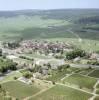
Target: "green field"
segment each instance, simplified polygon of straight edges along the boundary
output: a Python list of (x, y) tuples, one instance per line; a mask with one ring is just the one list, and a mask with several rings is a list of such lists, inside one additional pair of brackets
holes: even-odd
[(99, 89), (97, 89), (96, 92), (96, 94), (99, 94)]
[(76, 68), (68, 68), (66, 69), (62, 70), (64, 71), (52, 71), (51, 75), (53, 76), (50, 76), (46, 79), (49, 81), (60, 81), (64, 76), (65, 78), (66, 74), (70, 74), (74, 71), (79, 70)]
[(81, 69), (81, 72), (80, 70), (79, 74), (86, 75), (92, 71), (94, 70), (92, 69)]
[[(99, 38), (98, 29), (99, 31), (99, 14), (97, 9), (89, 9), (81, 10), (83, 9), (75, 10), (77, 9), (73, 10), (69, 9), (70, 10), (64, 9), (60, 10), (56, 10), (38, 11), (25, 11), (25, 10), (21, 12), (22, 11), (6, 12), (0, 12), (0, 39), (3, 40), (13, 40), (21, 38), (28, 39), (39, 39), (62, 38), (70, 38), (70, 42), (72, 38), (79, 40), (78, 39), (80, 38), (88, 40), (87, 42), (88, 42), (91, 40), (98, 40)], [(95, 19), (94, 22), (90, 23), (89, 19), (87, 22), (86, 18), (88, 18), (88, 16), (90, 20), (94, 18)], [(86, 20), (86, 21), (81, 23), (79, 20)], [(88, 48), (86, 47), (89, 46), (89, 43), (87, 43), (87, 46), (84, 47)], [(86, 44), (86, 43), (83, 42), (82, 44)], [(94, 12), (94, 17), (93, 15)], [(92, 47), (94, 48), (93, 45)], [(99, 46), (98, 47), (99, 49)]]
[(95, 97), (95, 99), (93, 100), (99, 100), (99, 96)]
[(32, 85), (28, 85), (18, 81), (11, 81), (9, 82), (3, 83), (2, 85), (5, 90), (9, 92), (9, 96), (10, 95), (14, 97), (19, 98), (21, 100), (26, 97), (30, 96), (38, 92), (39, 90), (40, 92), (40, 89)]
[(4, 83), (9, 81), (13, 81), (15, 76), (17, 78), (18, 78), (22, 76), (23, 75), (19, 72), (14, 71), (9, 74), (5, 76), (4, 77), (0, 82), (0, 83)]
[(70, 76), (69, 77), (64, 79), (63, 81), (64, 85), (65, 83), (69, 83), (71, 85), (77, 85), (78, 87), (83, 89), (84, 88), (91, 89), (92, 91), (94, 84), (95, 84), (97, 80), (96, 79), (85, 76), (83, 76), (78, 74), (74, 74)]
[(56, 86), (41, 94), (36, 97), (29, 99), (32, 100), (88, 100), (88, 97), (89, 99), (92, 95), (79, 91), (68, 87), (57, 85)]
[(97, 86), (97, 89), (99, 89), (99, 83)]
[[(9, 39), (7, 40), (12, 39), (16, 39), (21, 38), (21, 37), (25, 39), (40, 38), (48, 38), (46, 37), (50, 38), (51, 36), (51, 38), (56, 36), (56, 35), (60, 33), (62, 34), (57, 37), (61, 37), (59, 36), (64, 37), (66, 33), (66, 36), (70, 37), (70, 33), (69, 35), (65, 28), (68, 25), (70, 25), (70, 22), (69, 21), (60, 19), (61, 20), (53, 19), (43, 19), (42, 16), (36, 16), (38, 15), (32, 16), (24, 15), (20, 15), (18, 16), (13, 17), (9, 18), (11, 17), (5, 18), (1, 18), (0, 16), (0, 23), (3, 23), (1, 24), (0, 25), (0, 39), (3, 39), (1, 40), (6, 39), (4, 40)], [(50, 28), (48, 27), (61, 27), (59, 28)]]
[(93, 71), (93, 72), (89, 74), (89, 76), (97, 78), (99, 78), (99, 70), (97, 70)]

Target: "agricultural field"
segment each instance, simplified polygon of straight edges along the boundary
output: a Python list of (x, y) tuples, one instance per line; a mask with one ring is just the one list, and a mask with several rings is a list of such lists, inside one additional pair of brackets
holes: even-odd
[[(3, 23), (1, 24), (0, 25), (0, 39), (17, 39), (21, 37), (25, 38), (23, 39), (42, 38), (60, 38), (58, 37), (65, 38), (77, 38), (79, 37), (85, 39), (83, 38), (90, 39), (98, 39), (99, 36), (97, 31), (94, 29), (96, 28), (98, 29), (99, 28), (99, 24), (97, 21), (99, 19), (95, 17), (98, 16), (98, 10), (78, 10), (74, 9), (76, 10), (59, 10), (37, 11), (33, 11), (13, 12), (5, 12), (4, 11), (3, 15), (1, 11), (0, 19), (0, 23)], [(91, 16), (89, 18), (90, 20), (86, 21), (88, 25), (82, 21), (87, 19), (87, 16)], [(91, 25), (90, 23), (91, 18), (92, 19), (95, 18), (94, 22)], [(88, 29), (88, 26), (91, 26), (91, 29)], [(93, 24), (96, 22), (98, 23), (97, 24)], [(69, 31), (72, 29), (73, 32)], [(93, 31), (94, 33), (96, 35), (93, 35)], [(94, 12), (94, 17), (93, 15)]]
[(96, 92), (96, 94), (99, 94), (99, 89), (97, 89)]
[(0, 80), (0, 83), (4, 83), (10, 81), (14, 81), (14, 77), (18, 78), (22, 76), (22, 74), (18, 71), (13, 71), (15, 72), (11, 72), (11, 73), (4, 76), (2, 76), (2, 80)]
[(99, 100), (99, 96), (95, 97), (95, 99), (93, 100)]
[(68, 83), (68, 84), (77, 86), (77, 87), (82, 89), (87, 88), (85, 89), (93, 90), (93, 87), (97, 81), (96, 79), (89, 77), (77, 74), (74, 74), (64, 79), (63, 82), (64, 84)]
[(89, 76), (97, 78), (99, 78), (99, 70), (97, 70), (93, 71), (93, 72), (89, 74)]
[[(39, 90), (40, 92), (40, 89), (32, 85), (28, 85), (18, 81), (10, 81), (8, 82), (2, 84), (2, 85), (5, 90), (8, 91), (9, 95), (12, 95), (10, 96), (15, 97), (21, 100), (26, 97), (30, 96), (38, 92)], [(17, 88), (16, 89), (16, 87), (17, 87)]]
[(96, 88), (99, 89), (99, 83)]
[(79, 73), (80, 74), (84, 75), (88, 75), (95, 70), (93, 69), (81, 69)]
[[(6, 39), (4, 40), (9, 39), (7, 40), (12, 39), (17, 39), (21, 37), (26, 38), (24, 39), (29, 38), (27, 39), (32, 38), (30, 39), (35, 38), (44, 38), (48, 37), (47, 34), (48, 36), (49, 34), (49, 38), (53, 36), (54, 38), (58, 32), (58, 35), (61, 31), (61, 35), (62, 33), (64, 37), (65, 36), (66, 30), (63, 26), (66, 26), (70, 24), (70, 22), (65, 20), (59, 19), (61, 20), (51, 19), (43, 19), (42, 16), (38, 16), (34, 15), (36, 16), (20, 15), (18, 16), (16, 16), (12, 18), (13, 17), (9, 18), (11, 17), (7, 18), (0, 18), (0, 23), (3, 23), (1, 24), (0, 25), (0, 38), (2, 39)], [(58, 28), (52, 28), (54, 27), (60, 27), (60, 32)], [(70, 34), (67, 33), (67, 37), (69, 35), (70, 37)]]
[(96, 87), (96, 94), (99, 94), (99, 82)]
[(64, 77), (67, 75), (68, 75), (77, 70), (79, 69), (76, 68), (68, 68), (66, 69), (62, 70), (64, 71), (53, 71), (51, 72), (51, 76), (50, 76), (45, 80), (52, 81), (59, 81)]
[(88, 100), (88, 97), (89, 99), (92, 95), (87, 93), (76, 90), (72, 88), (67, 87), (59, 85), (58, 85), (54, 86), (54, 87), (39, 95), (30, 99), (31, 100), (54, 100), (52, 99), (57, 100)]

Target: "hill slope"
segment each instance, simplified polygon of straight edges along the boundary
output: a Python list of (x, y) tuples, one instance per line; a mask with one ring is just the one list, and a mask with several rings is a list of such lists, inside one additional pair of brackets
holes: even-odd
[(80, 38), (93, 39), (99, 39), (99, 22), (98, 24), (99, 18), (99, 10), (97, 9), (73, 9), (67, 9), (69, 10), (63, 9), (60, 9), (56, 10), (30, 10), (12, 11), (0, 11), (0, 39), (14, 39), (21, 38), (21, 37), (25, 39), (36, 38), (58, 38), (62, 37), (67, 38), (79, 38), (76, 36), (82, 37)]

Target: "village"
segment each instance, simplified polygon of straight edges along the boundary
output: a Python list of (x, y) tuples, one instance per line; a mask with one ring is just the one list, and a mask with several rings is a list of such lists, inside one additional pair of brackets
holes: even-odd
[[(0, 42), (0, 56), (1, 54), (0, 61), (0, 66), (1, 64), (0, 73), (0, 81), (6, 83), (9, 78), (14, 81), (14, 80), (29, 85), (33, 85), (42, 89), (43, 88), (44, 90), (48, 89), (52, 87), (56, 84), (61, 84), (60, 82), (58, 83), (59, 80), (64, 83), (64, 80), (67, 76), (67, 78), (71, 76), (79, 73), (80, 75), (84, 73), (88, 74), (95, 71), (97, 69), (99, 69), (99, 54), (95, 52), (87, 52), (83, 50), (77, 48), (72, 44), (66, 42), (62, 42), (58, 41), (52, 42), (43, 40), (37, 41), (39, 40), (23, 40), (21, 41), (2, 42)], [(77, 88), (78, 90), (78, 86), (76, 86)], [(30, 99), (25, 99), (28, 100)]]
[[(35, 40), (23, 40), (25, 41), (17, 42), (15, 41), (11, 42), (1, 43), (2, 52), (3, 56), (4, 56), (8, 59), (12, 60), (13, 62), (17, 63), (17, 69), (19, 70), (23, 70), (26, 74), (30, 74), (31, 77), (31, 72), (33, 72), (33, 77), (36, 78), (40, 77), (41, 79), (45, 79), (49, 77), (51, 73), (51, 70), (57, 70), (59, 66), (63, 66), (63, 65), (75, 67), (76, 65), (76, 67), (81, 65), (83, 67), (88, 68), (92, 65), (96, 66), (99, 65), (98, 60), (99, 62), (99, 55), (96, 53), (91, 53), (86, 55), (86, 57), (80, 57), (80, 55), (77, 56), (72, 59), (66, 59), (66, 53), (71, 52), (75, 49), (73, 45), (65, 42), (58, 42), (60, 41), (52, 42), (47, 41), (43, 40), (41, 41)], [(18, 78), (22, 81), (23, 78), (23, 83), (25, 78), (21, 77), (22, 78)], [(26, 82), (27, 84), (27, 80), (26, 78)], [(29, 81), (30, 83), (30, 80)]]

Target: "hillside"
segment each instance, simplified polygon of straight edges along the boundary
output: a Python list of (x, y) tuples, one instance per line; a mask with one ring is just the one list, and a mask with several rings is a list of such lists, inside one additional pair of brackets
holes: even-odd
[(12, 11), (0, 11), (0, 39), (4, 40), (9, 39), (15, 39), (22, 38), (26, 39), (39, 38), (74, 38), (78, 38), (78, 36), (81, 38), (88, 39), (92, 39), (94, 40), (99, 39), (99, 10), (97, 9), (66, 9), (60, 9), (56, 10), (30, 10)]

